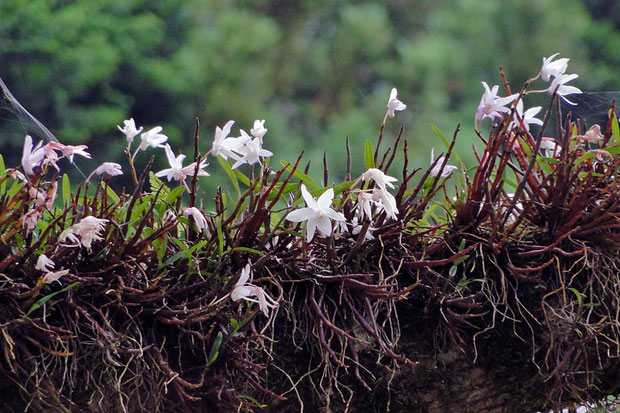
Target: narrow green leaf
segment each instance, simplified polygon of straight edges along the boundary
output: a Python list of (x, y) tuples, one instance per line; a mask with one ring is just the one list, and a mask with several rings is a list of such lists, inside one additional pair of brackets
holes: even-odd
[(374, 155), (372, 144), (373, 143), (369, 140), (371, 139), (366, 139), (365, 144), (364, 158), (365, 166), (366, 169), (373, 168), (375, 168)]
[[(319, 185), (309, 176), (304, 173), (300, 170), (296, 169), (293, 175), (297, 178), (299, 179), (312, 189), (319, 189)], [(283, 166), (289, 171), (293, 170), (293, 166), (289, 163), (285, 161), (280, 161)]]
[(71, 188), (69, 178), (67, 174), (63, 174), (62, 181), (62, 189), (63, 201), (65, 206), (69, 205), (71, 202)]
[[(0, 153), (0, 179), (4, 178), (6, 175), (6, 170), (4, 161), (2, 156)], [(4, 194), (6, 190), (6, 182), (2, 182), (2, 184), (0, 184), (0, 194)]]
[(238, 180), (248, 187), (250, 186), (250, 179), (245, 175), (238, 169), (234, 169), (233, 171)]
[(35, 302), (30, 308), (26, 314), (27, 315), (31, 314), (34, 311), (39, 308), (48, 301), (57, 295), (67, 291), (73, 288), (79, 284), (81, 283), (79, 282), (75, 282), (58, 291), (54, 292), (43, 297)]
[(579, 165), (585, 161), (589, 159), (594, 157), (596, 155), (595, 152), (591, 151), (588, 151), (575, 160), (575, 165)]
[(236, 247), (234, 248), (229, 250), (224, 253), (226, 254), (231, 253), (237, 251), (247, 252), (259, 255), (261, 257), (265, 255), (264, 253), (258, 250), (250, 248), (244, 247)]
[(212, 364), (217, 358), (219, 354), (219, 350), (221, 346), (223, 339), (223, 335), (221, 331), (217, 333), (217, 335), (209, 355), (208, 362), (208, 364)]
[(174, 263), (180, 259), (185, 257), (186, 255), (186, 251), (180, 251), (175, 254), (162, 263), (162, 267), (163, 265), (164, 267)]
[(106, 183), (106, 190), (108, 198), (110, 198), (111, 199), (113, 203), (118, 203), (120, 200), (120, 198), (110, 186)]
[(240, 191), (239, 182), (236, 175), (235, 174), (231, 167), (230, 163), (226, 160), (221, 157), (217, 156), (218, 161), (229, 177), (236, 191), (238, 196), (240, 196)]
[(612, 122), (612, 136), (614, 139), (614, 145), (616, 145), (620, 144), (620, 126), (616, 115), (614, 112)]
[[(436, 125), (432, 124), (431, 123), (431, 127), (435, 133), (442, 141), (447, 151), (450, 147), (450, 142), (446, 139), (444, 135), (441, 131)], [(459, 164), (463, 164), (462, 160), (461, 159), (454, 149), (451, 155)]]
[(583, 306), (583, 300), (582, 295), (577, 289), (570, 287), (568, 288), (566, 288), (570, 291), (577, 297), (578, 302), (578, 306), (581, 307)]

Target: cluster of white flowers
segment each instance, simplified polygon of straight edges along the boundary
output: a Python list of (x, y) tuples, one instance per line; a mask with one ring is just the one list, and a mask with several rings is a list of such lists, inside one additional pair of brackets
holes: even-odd
[(55, 265), (54, 261), (49, 258), (44, 254), (41, 254), (38, 258), (35, 267), (38, 270), (44, 272), (44, 276), (42, 280), (42, 284), (48, 284), (57, 281), (60, 283), (60, 277), (70, 274), (68, 269), (54, 271)]
[[(366, 240), (375, 239), (371, 232), (377, 229), (370, 225), (375, 214), (384, 212), (388, 219), (397, 220), (399, 213), (395, 197), (389, 192), (388, 188), (394, 189), (393, 182), (399, 181), (395, 178), (387, 175), (378, 168), (370, 168), (359, 177), (356, 182), (372, 182), (376, 185), (370, 189), (357, 189), (353, 191), (356, 198), (355, 216), (348, 222), (343, 214), (331, 208), (334, 196), (334, 188), (328, 188), (317, 199), (312, 196), (303, 183), (301, 187), (301, 193), (307, 207), (291, 211), (284, 219), (293, 222), (299, 222), (306, 221), (306, 242), (311, 242), (317, 230), (324, 236), (332, 236), (334, 229), (339, 229), (341, 233), (348, 232), (351, 226), (350, 234), (357, 235), (364, 229), (363, 221), (368, 219), (366, 232), (364, 236)], [(384, 120), (395, 116), (395, 111), (403, 111), (407, 106), (397, 98), (397, 88), (392, 88), (387, 105), (387, 110)], [(457, 167), (452, 165), (446, 165), (441, 169), (446, 157), (441, 156), (431, 170), (430, 175), (436, 178), (439, 174), (443, 178), (448, 178)], [(434, 161), (434, 148), (431, 152), (431, 166)], [(337, 222), (335, 226), (331, 225), (333, 221)], [(496, 94), (497, 86), (492, 93)]]
[(63, 242), (67, 240), (71, 242), (70, 246), (81, 246), (90, 250), (93, 241), (103, 240), (100, 233), (105, 229), (105, 226), (108, 221), (107, 219), (102, 219), (91, 216), (87, 216), (69, 228), (64, 230), (59, 236), (59, 240)]
[(231, 168), (235, 169), (244, 164), (252, 165), (258, 162), (259, 164), (261, 158), (270, 157), (273, 153), (262, 148), (263, 138), (268, 130), (264, 126), (265, 120), (256, 120), (253, 126), (250, 130), (250, 136), (241, 128), (239, 137), (229, 137), (234, 121), (230, 120), (225, 124), (223, 128), (216, 127), (214, 139), (210, 153), (214, 156), (219, 156), (226, 160), (230, 158), (236, 161)]
[[(286, 216), (286, 220), (293, 222), (307, 221), (306, 226), (306, 241), (311, 242), (317, 230), (326, 237), (332, 235), (334, 229), (338, 228), (343, 232), (348, 230), (347, 224), (351, 226), (351, 233), (355, 235), (359, 234), (363, 227), (360, 222), (366, 218), (372, 221), (373, 209), (377, 212), (385, 211), (387, 218), (397, 220), (398, 211), (395, 198), (387, 189), (387, 187), (394, 188), (393, 182), (398, 180), (385, 174), (380, 170), (375, 168), (370, 168), (357, 180), (372, 181), (377, 185), (372, 189), (355, 191), (357, 198), (356, 215), (349, 224), (344, 215), (331, 208), (334, 196), (334, 188), (329, 188), (320, 195), (318, 199), (314, 198), (309, 192), (304, 184), (301, 185), (301, 193), (307, 207), (293, 210)], [(373, 227), (369, 226), (368, 230), (365, 235), (366, 239), (372, 239)], [(336, 221), (337, 226), (332, 226), (332, 221)]]
[[(498, 97), (497, 94), (499, 86), (495, 85), (491, 88), (484, 82), (481, 83), (485, 89), (475, 115), (475, 128), (478, 129), (479, 122), (486, 118), (494, 119), (503, 115), (511, 113), (512, 108), (506, 106), (517, 101), (514, 107), (515, 113), (508, 129), (515, 128), (521, 124), (528, 132), (530, 124), (543, 125), (542, 121), (535, 117), (543, 108), (539, 106), (524, 111), (524, 105), (518, 94), (514, 94), (506, 97)], [(541, 90), (533, 90), (525, 93), (544, 93), (553, 94), (555, 93), (568, 104), (576, 105), (565, 97), (568, 95), (579, 94), (583, 92), (576, 87), (567, 85), (567, 83), (579, 77), (577, 74), (565, 74), (569, 60), (568, 58), (563, 58), (553, 61), (560, 54), (557, 53), (547, 58), (543, 58), (542, 66), (540, 71), (533, 81), (539, 78), (545, 82), (552, 81), (548, 88)]]

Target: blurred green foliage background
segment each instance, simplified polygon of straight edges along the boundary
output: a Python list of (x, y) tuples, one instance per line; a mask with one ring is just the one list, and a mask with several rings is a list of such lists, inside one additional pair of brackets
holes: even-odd
[[(543, 57), (560, 51), (562, 57), (570, 57), (569, 72), (582, 75), (574, 84), (585, 91), (616, 91), (620, 89), (620, 4), (615, 0), (519, 0), (507, 2), (483, 0), (401, 0), (385, 1), (267, 0), (0, 0), (0, 75), (20, 102), (64, 143), (87, 143), (96, 160), (126, 163), (121, 152), (126, 143), (116, 126), (130, 116), (146, 129), (161, 124), (175, 150), (182, 149), (191, 157), (194, 117), (200, 117), (203, 154), (209, 148), (215, 126), (236, 119), (235, 135), (240, 127), (249, 132), (254, 119), (266, 119), (265, 148), (275, 152), (274, 159), (294, 160), (303, 148), (314, 164), (320, 164), (323, 151), (327, 149), (334, 180), (340, 178), (345, 162), (344, 140), (348, 135), (360, 170), (364, 139), (376, 138), (391, 88), (396, 86), (408, 108), (388, 124), (386, 138), (389, 143), (402, 123), (410, 143), (411, 166), (426, 166), (431, 146), (444, 150), (429, 126), (436, 123), (449, 137), (460, 121), (464, 130), (457, 146), (462, 155), (476, 140), (473, 131), (473, 116), (482, 92), (480, 81), (499, 84), (498, 68), (502, 65), (515, 88), (538, 71)], [(4, 111), (0, 120), (0, 149), (10, 167), (18, 164), (25, 131)], [(525, 104), (546, 104), (546, 95)], [(164, 155), (156, 167), (165, 167)]]

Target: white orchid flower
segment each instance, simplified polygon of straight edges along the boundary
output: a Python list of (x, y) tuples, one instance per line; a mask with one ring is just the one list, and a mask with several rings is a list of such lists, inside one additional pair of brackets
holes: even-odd
[(533, 107), (523, 112), (524, 106), (522, 100), (518, 100), (516, 107), (516, 112), (512, 122), (511, 123), (509, 129), (520, 126), (519, 120), (517, 118), (517, 114), (522, 120), (526, 131), (529, 131), (529, 125), (533, 124), (541, 126), (543, 125), (543, 121), (535, 117), (541, 110), (543, 108), (540, 106)]
[(133, 141), (135, 136), (141, 133), (144, 127), (137, 129), (133, 118), (128, 119), (124, 121), (124, 127), (116, 126), (126, 137), (128, 143), (131, 144)]
[[(170, 166), (171, 167), (160, 171), (155, 174), (158, 177), (166, 176), (169, 182), (173, 180), (181, 182), (185, 185), (185, 180), (188, 175), (192, 175), (196, 169), (196, 164), (195, 162), (186, 167), (183, 167), (183, 162), (186, 156), (181, 154), (175, 157), (169, 144), (166, 144), (164, 147)], [(202, 170), (208, 165), (204, 159), (199, 165), (198, 172), (198, 176), (209, 176), (208, 172)]]
[(42, 142), (39, 142), (36, 147), (33, 148), (33, 142), (31, 136), (26, 135), (23, 149), (22, 160), (22, 165), (24, 172), (28, 175), (32, 175), (34, 167), (38, 166), (45, 157), (45, 153), (41, 146), (42, 146)]
[(568, 75), (563, 74), (554, 78), (549, 87), (546, 91), (551, 95), (556, 92), (557, 87), (557, 95), (561, 98), (567, 103), (571, 105), (575, 105), (577, 104), (569, 100), (565, 97), (566, 95), (577, 94), (581, 94), (582, 92), (579, 88), (565, 84), (572, 80), (578, 78), (578, 74), (574, 74)]
[(399, 212), (397, 208), (395, 197), (386, 190), (379, 188), (374, 188), (372, 194), (372, 199), (378, 207), (386, 212), (387, 217), (396, 220)]
[(123, 174), (122, 169), (120, 164), (116, 163), (108, 162), (104, 162), (92, 172), (97, 175), (107, 174), (111, 176), (116, 176), (121, 175)]
[(395, 111), (402, 111), (406, 109), (407, 105), (397, 99), (397, 89), (392, 87), (389, 99), (387, 105), (387, 109), (386, 116), (391, 118), (395, 117)]
[(302, 195), (306, 203), (307, 207), (295, 210), (289, 213), (286, 217), (287, 220), (295, 222), (307, 221), (306, 236), (307, 242), (311, 242), (317, 228), (324, 235), (329, 237), (332, 233), (332, 227), (331, 220), (340, 221), (346, 221), (344, 215), (330, 208), (333, 200), (334, 194), (333, 188), (330, 188), (321, 195), (317, 200), (307, 191), (306, 186), (302, 183), (301, 188)]
[[(269, 157), (273, 155), (273, 153), (269, 151), (262, 148), (260, 138), (253, 138), (245, 141), (244, 145), (243, 145), (234, 150), (242, 155), (235, 163), (232, 167), (233, 170), (245, 163), (252, 165), (256, 163), (260, 163), (260, 158)], [(244, 139), (247, 134), (242, 130), (242, 136), (237, 139)]]
[[(241, 299), (251, 302), (258, 303), (261, 311), (268, 317), (270, 308), (274, 308), (278, 306), (277, 301), (265, 293), (263, 289), (255, 285), (251, 284), (252, 278), (252, 273), (250, 264), (247, 264), (242, 270), (239, 280), (237, 281), (233, 290), (230, 295), (230, 296), (233, 301), (237, 301)], [(249, 298), (253, 296), (257, 298), (255, 299)]]
[(199, 231), (206, 231), (208, 227), (208, 224), (206, 219), (202, 213), (198, 208), (194, 207), (187, 207), (182, 210), (183, 215), (192, 217)]
[(367, 181), (374, 180), (377, 185), (382, 189), (386, 189), (386, 185), (391, 188), (394, 188), (394, 185), (390, 182), (394, 182), (398, 181), (398, 179), (387, 175), (379, 169), (375, 168), (370, 168), (362, 174), (362, 180)]
[(269, 130), (264, 127), (265, 120), (264, 119), (262, 120), (255, 120), (252, 129), (250, 129), (250, 132), (252, 136), (259, 139), (261, 144), (263, 143), (263, 138), (266, 133)]
[(246, 142), (252, 138), (243, 131), (242, 132), (242, 136), (238, 138), (228, 137), (228, 136), (235, 121), (231, 120), (225, 124), (223, 128), (216, 126), (215, 134), (212, 146), (211, 153), (214, 156), (219, 156), (225, 159), (231, 158), (238, 161), (240, 158), (238, 154), (232, 151), (236, 150)]
[(54, 261), (48, 258), (45, 254), (41, 254), (38, 258), (35, 267), (36, 270), (47, 272), (54, 269), (55, 265)]
[[(434, 167), (432, 168), (431, 173), (431, 177), (436, 177), (440, 174), (441, 167), (445, 160), (445, 156), (441, 156), (438, 160)], [(441, 173), (441, 177), (444, 178), (449, 177), (454, 170), (459, 168), (456, 166), (450, 165), (446, 165)], [(430, 165), (433, 165), (434, 161), (434, 148), (431, 149)]]
[(160, 126), (158, 126), (153, 128), (146, 132), (142, 133), (141, 138), (141, 142), (138, 148), (138, 151), (145, 151), (148, 147), (159, 148), (163, 148), (165, 142), (169, 139), (166, 135), (159, 133), (164, 129)]
[(475, 126), (478, 130), (478, 122), (486, 118), (494, 119), (498, 117), (503, 113), (510, 113), (511, 110), (505, 106), (515, 100), (520, 95), (514, 94), (507, 97), (498, 97), (497, 94), (499, 86), (495, 85), (490, 89), (486, 82), (481, 82), (485, 90), (483, 94), (475, 115)]
[(89, 250), (91, 250), (92, 242), (104, 239), (100, 236), (100, 232), (103, 231), (108, 220), (97, 218), (93, 216), (87, 216), (71, 227), (62, 232), (59, 237), (61, 241), (69, 240), (77, 245), (80, 244)]
[(562, 58), (555, 61), (552, 60), (560, 53), (556, 53), (547, 58), (543, 57), (542, 67), (539, 73), (540, 78), (547, 83), (551, 79), (551, 75), (552, 76), (556, 77), (564, 74), (567, 69), (567, 66), (570, 59), (566, 58)]

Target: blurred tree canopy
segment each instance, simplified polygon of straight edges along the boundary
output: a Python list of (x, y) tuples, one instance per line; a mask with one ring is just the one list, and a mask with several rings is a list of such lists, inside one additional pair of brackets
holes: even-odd
[[(189, 153), (195, 116), (202, 121), (202, 151), (206, 152), (215, 126), (235, 118), (236, 126), (249, 130), (254, 119), (267, 119), (265, 147), (273, 151), (276, 159), (293, 159), (303, 148), (316, 163), (327, 149), (335, 172), (343, 171), (344, 140), (348, 136), (358, 160), (364, 139), (377, 135), (391, 86), (399, 89), (399, 97), (409, 108), (390, 123), (386, 135), (392, 137), (403, 122), (409, 139), (417, 144), (411, 154), (418, 167), (427, 164), (431, 145), (443, 149), (429, 125), (434, 123), (450, 135), (459, 121), (465, 125), (459, 148), (469, 148), (473, 141), (473, 115), (482, 91), (479, 81), (500, 84), (497, 68), (502, 65), (515, 88), (538, 71), (542, 57), (558, 52), (571, 59), (568, 71), (582, 75), (574, 84), (584, 90), (619, 90), (618, 65), (620, 61), (620, 8), (615, 0), (552, 0), (496, 2), (486, 0), (354, 1), (301, 0), (293, 2), (281, 0), (168, 0), (156, 2), (145, 0), (1, 0), (0, 5), (0, 75), (20, 102), (65, 143), (87, 143), (98, 160), (121, 161), (124, 138), (115, 127), (130, 116), (146, 128), (161, 124), (175, 150), (184, 147)], [(0, 123), (1, 153), (20, 154), (24, 135), (9, 122)], [(16, 165), (18, 156), (7, 164)]]

